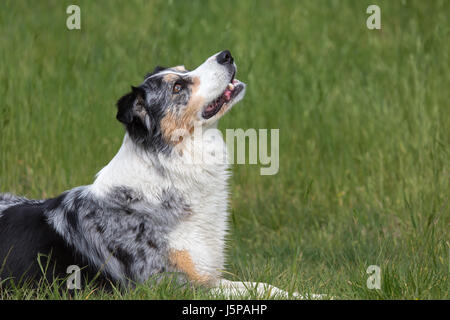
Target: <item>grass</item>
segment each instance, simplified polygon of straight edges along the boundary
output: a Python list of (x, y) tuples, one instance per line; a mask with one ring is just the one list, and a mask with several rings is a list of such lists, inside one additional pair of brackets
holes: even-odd
[[(450, 3), (446, 1), (375, 1), (381, 8), (382, 30), (367, 30), (365, 9), (374, 1), (126, 1), (75, 1), (81, 7), (82, 30), (67, 31), (65, 8), (74, 1), (22, 1), (2, 0), (0, 6), (0, 192), (9, 191), (35, 198), (51, 197), (75, 186), (91, 183), (95, 174), (111, 159), (121, 144), (123, 129), (115, 120), (115, 101), (134, 84), (139, 84), (145, 74), (156, 65), (170, 66), (182, 63), (191, 69), (217, 51), (230, 48), (237, 61), (240, 79), (248, 83), (247, 97), (221, 121), (221, 128), (280, 128), (280, 172), (274, 176), (261, 176), (257, 165), (240, 165), (233, 168), (228, 270), (228, 279), (263, 281), (291, 291), (323, 293), (342, 299), (449, 299), (450, 245), (449, 233), (450, 129), (449, 95), (450, 81)], [(177, 288), (168, 280), (156, 286), (140, 285), (136, 289), (109, 293), (89, 287), (70, 297), (79, 299), (184, 299), (211, 298), (202, 288)], [(23, 288), (0, 292), (1, 299), (64, 299), (69, 297), (44, 282), (38, 290)], [(368, 290), (366, 269), (370, 264), (381, 267), (381, 290)]]

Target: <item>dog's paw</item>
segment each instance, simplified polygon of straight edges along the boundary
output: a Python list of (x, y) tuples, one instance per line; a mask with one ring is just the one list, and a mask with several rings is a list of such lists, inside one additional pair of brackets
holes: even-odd
[(292, 298), (297, 299), (323, 299), (326, 295), (314, 294), (310, 294), (302, 295), (296, 292), (292, 294), (286, 291), (266, 283), (248, 282), (238, 282), (225, 280), (221, 280), (216, 287), (211, 290), (211, 293), (216, 296), (224, 296), (228, 298), (242, 298), (255, 297), (260, 298), (288, 299)]
[(301, 294), (297, 292), (293, 292), (295, 293), (292, 293), (292, 297), (293, 297), (300, 300), (318, 300), (329, 299), (329, 297), (325, 294)]

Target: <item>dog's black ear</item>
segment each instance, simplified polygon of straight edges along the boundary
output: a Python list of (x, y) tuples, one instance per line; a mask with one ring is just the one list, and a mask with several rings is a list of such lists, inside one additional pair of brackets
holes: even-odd
[(127, 125), (132, 123), (138, 109), (142, 109), (145, 98), (145, 92), (143, 88), (131, 86), (132, 91), (125, 95), (120, 98), (117, 103), (118, 111), (116, 117), (119, 121)]

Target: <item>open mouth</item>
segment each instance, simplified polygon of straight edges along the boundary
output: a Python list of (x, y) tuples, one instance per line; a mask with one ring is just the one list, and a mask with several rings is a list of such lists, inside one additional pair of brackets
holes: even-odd
[(232, 79), (222, 94), (217, 98), (213, 101), (203, 110), (202, 115), (204, 119), (208, 119), (212, 117), (218, 113), (224, 105), (228, 103), (234, 99), (242, 90), (245, 86), (238, 80), (234, 78), (234, 73), (231, 79)]

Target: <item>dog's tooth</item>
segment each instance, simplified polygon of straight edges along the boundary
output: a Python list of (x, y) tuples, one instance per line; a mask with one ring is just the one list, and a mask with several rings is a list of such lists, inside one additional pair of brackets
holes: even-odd
[(234, 90), (234, 85), (231, 83), (229, 83), (227, 87), (230, 91)]

